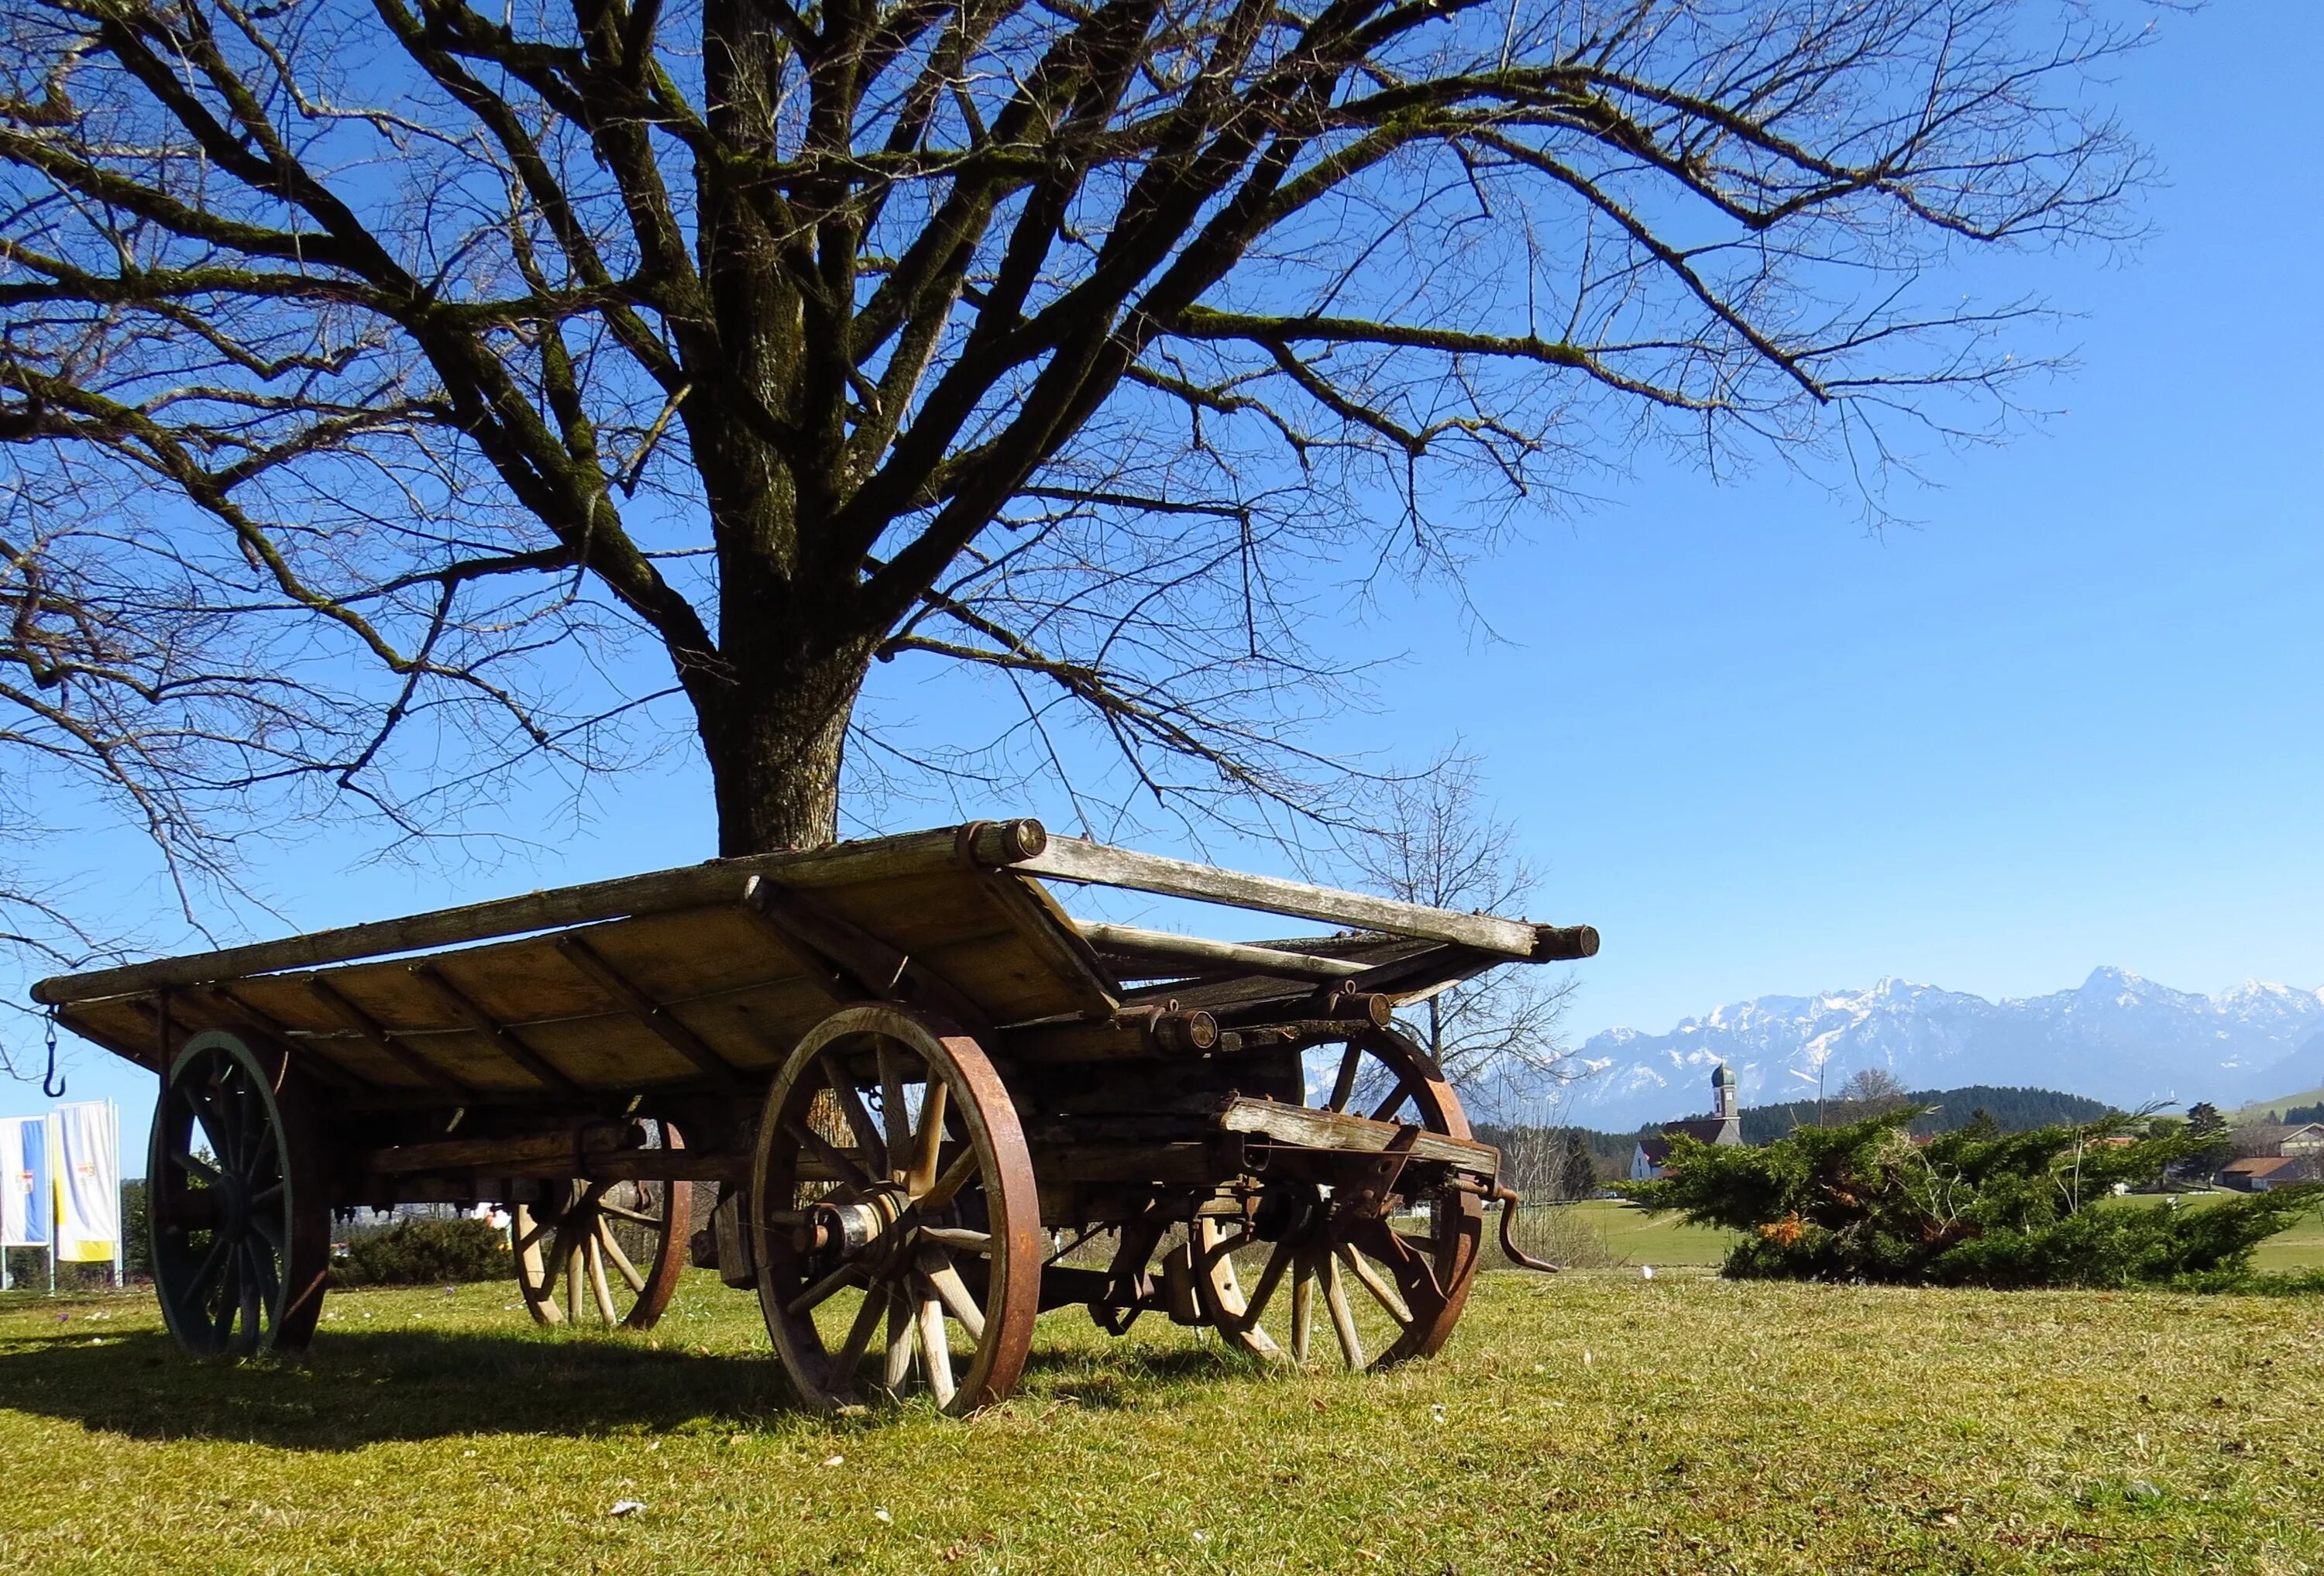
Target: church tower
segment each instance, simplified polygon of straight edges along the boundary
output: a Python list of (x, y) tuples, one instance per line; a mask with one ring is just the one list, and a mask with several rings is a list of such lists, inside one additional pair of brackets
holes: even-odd
[(1736, 1077), (1727, 1064), (1721, 1062), (1715, 1068), (1711, 1080), (1713, 1093), (1712, 1116), (1720, 1125), (1718, 1136), (1710, 1141), (1719, 1144), (1732, 1145), (1740, 1144), (1738, 1100)]

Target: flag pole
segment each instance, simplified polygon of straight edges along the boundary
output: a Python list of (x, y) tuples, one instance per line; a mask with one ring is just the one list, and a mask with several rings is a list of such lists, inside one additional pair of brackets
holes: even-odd
[(115, 1184), (115, 1220), (114, 1289), (119, 1292), (124, 1286), (126, 1212), (124, 1206), (120, 1139), (119, 1108), (116, 1101), (107, 1098), (107, 1122), (113, 1152), (112, 1174)]

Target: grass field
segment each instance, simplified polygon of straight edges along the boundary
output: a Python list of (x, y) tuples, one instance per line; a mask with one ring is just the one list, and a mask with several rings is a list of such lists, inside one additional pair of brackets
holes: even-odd
[(654, 1339), (535, 1333), (499, 1286), (336, 1295), (305, 1361), (194, 1362), (175, 1354), (143, 1299), (0, 1299), (0, 1571), (508, 1572), (1377, 1571), (1434, 1576), (1505, 1571), (2301, 1571), (2324, 1563), (2324, 1447), (2300, 1420), (2324, 1405), (2324, 1302), (2144, 1295), (1951, 1293), (1724, 1283), (1698, 1269), (1643, 1278), (1631, 1269), (1545, 1278), (1491, 1273), (1443, 1356), (1383, 1375), (1260, 1372), (1150, 1318), (1117, 1343), (1070, 1312), (1046, 1320), (1035, 1365), (1016, 1400), (964, 1424), (912, 1406), (829, 1422), (789, 1412), (751, 1299), (696, 1273)]
[[(1650, 1214), (1635, 1207), (1608, 1200), (1556, 1206), (1573, 1214), (1623, 1267), (1715, 1266), (1722, 1262), (1733, 1239), (1726, 1232), (1683, 1224), (1675, 1216)], [(2264, 1242), (2255, 1255), (2253, 1267), (2261, 1273), (2275, 1274), (2324, 1268), (2324, 1214), (2310, 1213), (2287, 1230)], [(2121, 1207), (2156, 1207), (2160, 1201), (2148, 1196), (2124, 1200)], [(2195, 1208), (2229, 1194), (2188, 1195)]]

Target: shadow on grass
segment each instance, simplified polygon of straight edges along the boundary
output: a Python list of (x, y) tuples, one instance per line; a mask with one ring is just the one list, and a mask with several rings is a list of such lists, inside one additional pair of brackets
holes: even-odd
[(302, 1358), (240, 1360), (189, 1358), (166, 1334), (136, 1332), (91, 1345), (84, 1330), (70, 1335), (16, 1337), (0, 1356), (0, 1403), (137, 1439), (230, 1439), (294, 1450), (343, 1451), (375, 1442), (489, 1433), (584, 1436), (753, 1424), (791, 1410), (788, 1387), (771, 1357), (703, 1356), (619, 1341), (540, 1341), (476, 1333), (419, 1332), (330, 1332)]
[[(231, 1440), (294, 1450), (337, 1452), (376, 1443), (491, 1433), (581, 1437), (743, 1427), (812, 1417), (796, 1405), (779, 1364), (770, 1355), (728, 1355), (653, 1348), (632, 1340), (538, 1339), (479, 1332), (330, 1331), (305, 1356), (241, 1360), (190, 1358), (161, 1332), (124, 1333), (92, 1343), (84, 1325), (69, 1333), (12, 1336), (0, 1357), (0, 1405), (133, 1438)], [(1122, 1406), (1148, 1388), (1258, 1371), (1252, 1360), (1214, 1349), (1046, 1350), (1038, 1342), (1026, 1368), (1028, 1387), (1089, 1405)], [(847, 1426), (881, 1426), (921, 1415), (920, 1406), (876, 1406)]]

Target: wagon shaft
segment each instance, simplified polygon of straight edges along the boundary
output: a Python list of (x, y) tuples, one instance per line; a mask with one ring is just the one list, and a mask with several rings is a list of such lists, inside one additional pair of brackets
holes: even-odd
[[(297, 1345), (313, 1327), (314, 1253), (331, 1206), (492, 1201), (512, 1206), (525, 1304), (541, 1321), (650, 1323), (670, 1295), (687, 1241), (731, 1283), (755, 1287), (793, 1383), (810, 1403), (835, 1405), (918, 1385), (955, 1411), (1007, 1393), (1041, 1310), (1079, 1304), (1114, 1331), (1148, 1313), (1209, 1326), (1257, 1355), (1307, 1358), (1320, 1310), (1343, 1361), (1360, 1367), (1434, 1351), (1456, 1321), (1477, 1264), (1483, 1203), (1501, 1193), (1498, 1152), (1471, 1138), (1454, 1093), (1394, 1014), (1496, 966), (1593, 955), (1596, 932), (1423, 907), (1053, 837), (1021, 819), (738, 859), (41, 982), (32, 991), (68, 1028), (163, 1075), (154, 1217), (172, 1326), (192, 1346)], [(1058, 897), (1105, 886), (1325, 923), (1334, 933), (1271, 941), (1221, 940), (1070, 917)], [(687, 1206), (698, 1182), (715, 1184), (721, 1207), (699, 1233)]]

